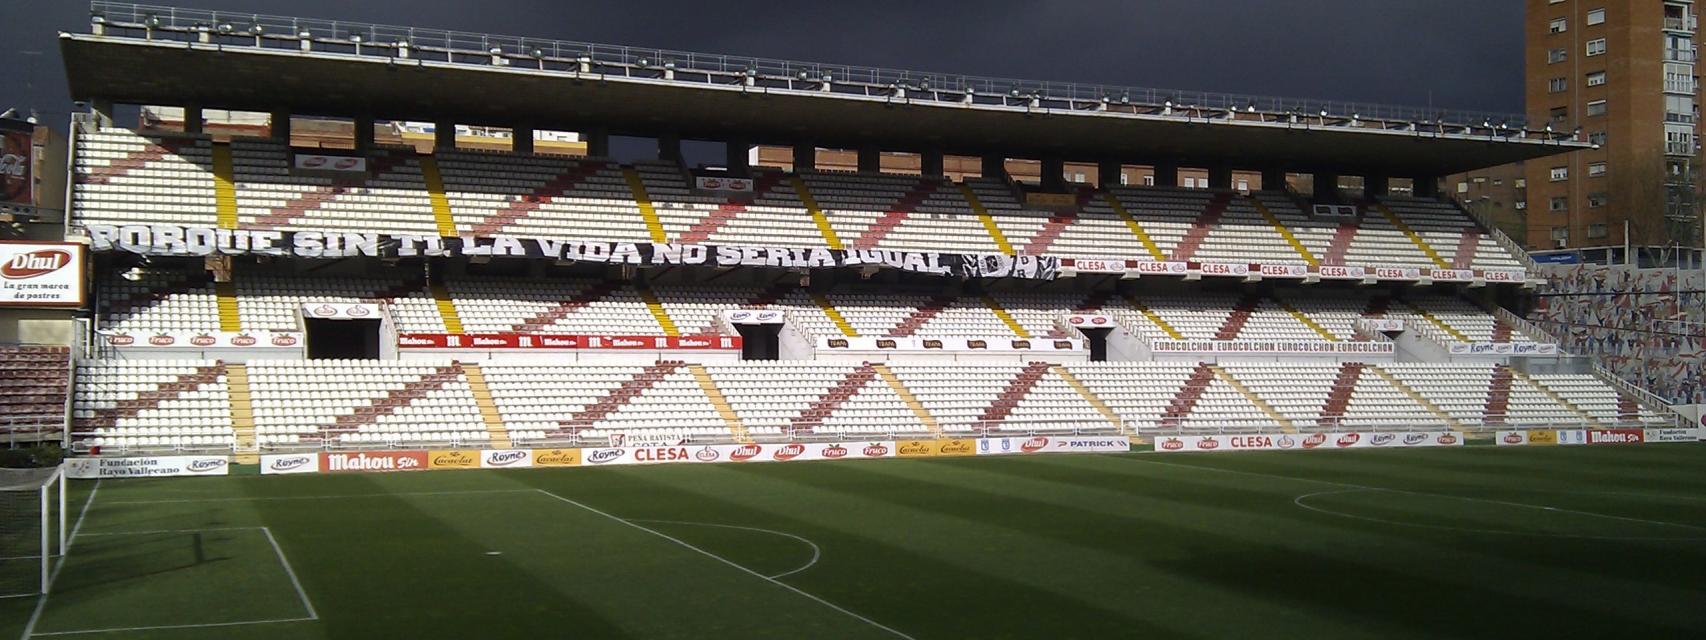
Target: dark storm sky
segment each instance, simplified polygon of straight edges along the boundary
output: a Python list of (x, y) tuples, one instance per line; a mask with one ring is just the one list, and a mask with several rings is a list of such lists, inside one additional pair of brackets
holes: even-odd
[[(802, 0), (797, 2), (642, 0), (610, 1), (470, 0), (188, 0), (180, 6), (416, 26), (940, 72), (1385, 103), (1516, 113), (1522, 110), (1522, 3), (1515, 0), (988, 0), (972, 2)], [(59, 31), (87, 32), (87, 4), (78, 0), (0, 0), (0, 107), (33, 107), (58, 124), (70, 108), (54, 36)]]

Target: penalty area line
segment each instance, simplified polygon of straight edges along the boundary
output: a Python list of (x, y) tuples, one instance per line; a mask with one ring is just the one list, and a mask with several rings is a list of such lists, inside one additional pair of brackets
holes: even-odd
[(900, 638), (915, 640), (912, 636), (890, 627), (769, 576), (760, 573), (713, 553), (657, 530), (619, 517), (577, 501), (543, 489), (536, 489), (539, 493), (630, 527), (640, 530), (727, 565), (747, 574), (775, 585)]

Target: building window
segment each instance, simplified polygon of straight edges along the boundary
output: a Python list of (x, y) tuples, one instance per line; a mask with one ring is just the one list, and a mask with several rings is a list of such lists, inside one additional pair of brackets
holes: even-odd
[(1591, 144), (1603, 146), (1606, 144), (1607, 138), (1607, 133), (1603, 131), (1598, 132), (1590, 132), (1589, 137), (1589, 141)]
[(1567, 51), (1562, 48), (1553, 48), (1548, 51), (1548, 62), (1552, 64), (1563, 62), (1567, 59)]
[(1597, 71), (1586, 74), (1586, 85), (1590, 87), (1606, 85), (1606, 72), (1602, 71)]
[(1607, 225), (1603, 223), (1589, 224), (1586, 231), (1587, 238), (1592, 239), (1602, 239), (1607, 237)]
[(1155, 179), (1153, 175), (1147, 175), (1143, 177), (1143, 184), (1146, 186), (1154, 186), (1155, 182)]
[(1549, 80), (1548, 87), (1549, 93), (1560, 93), (1566, 91), (1568, 87), (1568, 83), (1567, 78), (1553, 78)]
[(1587, 174), (1589, 178), (1597, 177), (1601, 177), (1605, 175), (1607, 170), (1605, 162), (1595, 162), (1589, 164), (1587, 167)]
[(1587, 103), (1586, 108), (1586, 115), (1589, 117), (1602, 116), (1606, 114), (1607, 110), (1607, 100), (1595, 100)]
[(1519, 178), (1514, 181), (1514, 187), (1520, 189), (1526, 188), (1526, 178)]
[(1671, 63), (1665, 63), (1665, 92), (1680, 93), (1693, 95), (1696, 91), (1692, 65)]
[(1562, 212), (1568, 210), (1568, 197), (1562, 196), (1550, 198), (1549, 210), (1553, 212)]
[(1125, 186), (1129, 184), (1129, 177), (1126, 173), (1122, 172), (1119, 176), (1119, 185)]
[(1606, 21), (1606, 11), (1603, 7), (1589, 10), (1586, 17), (1586, 24), (1590, 26), (1602, 24)]
[(1554, 182), (1563, 181), (1568, 179), (1568, 167), (1553, 167), (1550, 171), (1550, 180)]
[(1513, 204), (1513, 208), (1517, 210), (1526, 210), (1526, 201), (1522, 201), (1518, 200)]
[(1600, 38), (1591, 40), (1586, 43), (1586, 55), (1592, 57), (1606, 53), (1606, 38)]
[(1237, 180), (1237, 190), (1241, 192), (1248, 192), (1250, 189), (1248, 180)]
[(1556, 246), (1566, 246), (1569, 242), (1569, 231), (1567, 227), (1551, 227), (1551, 237)]
[(1457, 190), (1459, 194), (1466, 194), (1469, 190), (1469, 182), (1460, 181), (1457, 185)]
[(1603, 192), (1597, 192), (1588, 194), (1588, 208), (1601, 208), (1605, 206), (1607, 201), (1607, 194)]
[(1550, 33), (1556, 34), (1566, 32), (1567, 30), (1567, 18), (1555, 18), (1550, 21), (1549, 28)]
[(1556, 107), (1549, 110), (1550, 121), (1555, 125), (1559, 125), (1568, 120), (1568, 109), (1565, 107)]

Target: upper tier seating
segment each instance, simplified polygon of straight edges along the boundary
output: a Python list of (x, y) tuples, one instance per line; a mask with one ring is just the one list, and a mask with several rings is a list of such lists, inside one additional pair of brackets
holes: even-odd
[(214, 226), (218, 219), (212, 170), (211, 143), (206, 137), (141, 135), (128, 130), (115, 128), (77, 135), (73, 181), (76, 200), (73, 214), (77, 221), (87, 223), (158, 223), (203, 226)]

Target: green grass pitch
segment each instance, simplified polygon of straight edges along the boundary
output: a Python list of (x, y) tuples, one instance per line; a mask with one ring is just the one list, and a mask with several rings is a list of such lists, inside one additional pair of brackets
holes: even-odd
[(1181, 638), (1706, 637), (1706, 445), (1651, 445), (1626, 447), (1472, 448), (1412, 451), (1085, 455), (620, 468), (133, 480), (76, 483), (70, 513), (84, 517), (50, 597), (0, 600), (0, 638), (144, 638)]

